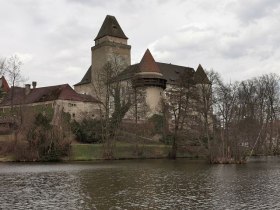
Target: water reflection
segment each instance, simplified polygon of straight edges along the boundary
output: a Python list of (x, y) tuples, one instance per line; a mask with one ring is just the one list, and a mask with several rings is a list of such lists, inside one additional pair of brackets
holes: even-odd
[(264, 160), (254, 159), (246, 165), (209, 165), (201, 161), (178, 160), (174, 161), (166, 160), (122, 161), (63, 164), (0, 164), (0, 209), (257, 209), (280, 209), (280, 158), (273, 158)]

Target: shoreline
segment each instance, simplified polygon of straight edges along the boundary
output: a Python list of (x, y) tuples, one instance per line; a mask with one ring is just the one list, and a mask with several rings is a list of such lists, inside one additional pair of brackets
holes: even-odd
[[(137, 157), (133, 158), (129, 157), (125, 158), (119, 158), (107, 159), (103, 158), (95, 159), (76, 159), (78, 160), (71, 159), (68, 157), (60, 159), (62, 160), (46, 161), (39, 160), (31, 161), (23, 161), (25, 160), (19, 161), (15, 160), (10, 156), (0, 156), (0, 164), (3, 163), (72, 163), (93, 162), (91, 163), (103, 161), (105, 162), (108, 161), (120, 161), (133, 160), (137, 161), (142, 160), (180, 160), (184, 159), (193, 160), (199, 160), (207, 162), (207, 158), (200, 156), (194, 156), (192, 157), (188, 156), (184, 157), (182, 156), (178, 157), (175, 159), (171, 159), (167, 157)], [(228, 165), (235, 164), (240, 165), (245, 164), (249, 162), (251, 163), (250, 158), (256, 159), (254, 158), (276, 158), (280, 157), (280, 155), (254, 155), (256, 156), (252, 156), (248, 157), (246, 162), (242, 163), (233, 163), (235, 162), (229, 163), (211, 163), (211, 165)]]
[(128, 158), (110, 159), (95, 159), (85, 160), (87, 159), (81, 160), (74, 160), (68, 159), (70, 160), (61, 159), (63, 160), (49, 161), (18, 161), (4, 157), (0, 157), (0, 163), (69, 163), (88, 162), (94, 162), (105, 161), (103, 162), (110, 161), (116, 161), (135, 160), (165, 160), (178, 160), (182, 159), (195, 160), (205, 160), (205, 161), (207, 160), (201, 157), (178, 157), (175, 159), (171, 159), (167, 157), (162, 157), (138, 158)]
[[(0, 155), (0, 162), (70, 162), (95, 161), (118, 160), (134, 160), (157, 159), (169, 159), (169, 154), (171, 147), (170, 145), (160, 144), (138, 144), (124, 143), (118, 142), (115, 147), (113, 153), (114, 154), (112, 158), (104, 158), (104, 152), (102, 144), (72, 144), (70, 152), (68, 156), (63, 157), (59, 160), (54, 160), (46, 161), (42, 160), (38, 161), (37, 160), (31, 161), (20, 160), (16, 160), (11, 153), (3, 155)], [(202, 155), (200, 156), (191, 152), (181, 149), (183, 150), (178, 150), (177, 158), (200, 159), (206, 159)]]

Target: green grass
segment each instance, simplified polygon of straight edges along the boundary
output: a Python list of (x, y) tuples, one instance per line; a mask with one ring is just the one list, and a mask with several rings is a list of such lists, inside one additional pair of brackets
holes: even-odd
[[(121, 143), (117, 143), (115, 148), (114, 151), (114, 158), (117, 159), (132, 159), (159, 158), (164, 158), (168, 157), (168, 154), (171, 148), (169, 145), (162, 145), (154, 144), (156, 145), (148, 144), (137, 144)], [(103, 148), (102, 144), (72, 144), (72, 153), (70, 159), (73, 160), (94, 160), (103, 159)]]
[[(167, 158), (170, 150), (171, 150), (171, 146), (162, 144), (150, 144), (122, 143), (118, 142), (114, 150), (114, 159), (138, 159)], [(81, 161), (100, 160), (104, 159), (103, 154), (103, 144), (72, 144), (71, 155), (67, 158), (65, 160), (77, 161)], [(178, 151), (177, 157), (187, 157), (194, 158), (197, 157), (189, 152), (185, 151)], [(0, 155), (0, 162), (13, 161), (13, 157), (10, 155)]]
[(103, 152), (102, 145), (100, 144), (72, 144), (71, 147), (72, 148), (70, 158), (72, 160), (78, 160), (76, 161), (83, 160), (87, 160), (102, 159), (102, 150)]
[(0, 162), (9, 162), (14, 161), (14, 159), (11, 155), (1, 156), (0, 154)]

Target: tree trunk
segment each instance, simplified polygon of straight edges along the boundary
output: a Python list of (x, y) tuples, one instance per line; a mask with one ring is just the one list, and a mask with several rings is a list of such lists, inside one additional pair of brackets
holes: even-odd
[(173, 138), (171, 151), (169, 155), (169, 158), (172, 159), (176, 159), (177, 157), (177, 146), (178, 130), (178, 125), (175, 125), (175, 129)]

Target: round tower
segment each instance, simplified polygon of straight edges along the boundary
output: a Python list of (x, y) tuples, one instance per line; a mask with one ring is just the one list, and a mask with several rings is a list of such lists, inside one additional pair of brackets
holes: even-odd
[(162, 92), (166, 87), (166, 79), (164, 79), (162, 74), (158, 66), (148, 48), (145, 53), (140, 62), (138, 71), (135, 75), (132, 81), (133, 87), (135, 88), (139, 88), (143, 90), (145, 94), (145, 101), (148, 106), (150, 111), (149, 115), (158, 114), (162, 110), (161, 103), (161, 98)]

